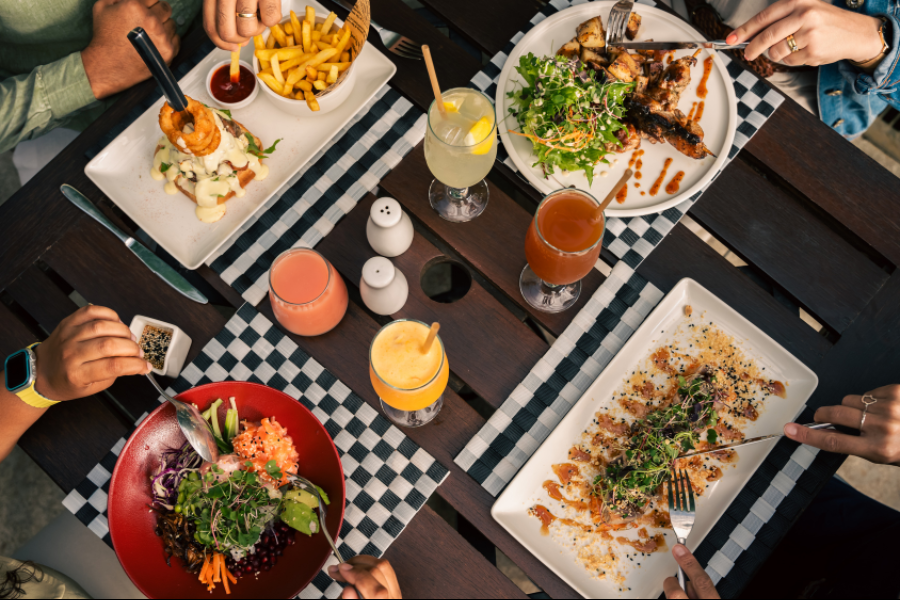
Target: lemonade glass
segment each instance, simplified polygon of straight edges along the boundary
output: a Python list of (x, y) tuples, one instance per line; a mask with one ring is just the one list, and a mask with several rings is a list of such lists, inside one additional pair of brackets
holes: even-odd
[(430, 170), (435, 178), (429, 190), (429, 199), (432, 206), (442, 218), (452, 222), (464, 222), (472, 220), (483, 212), (489, 201), (489, 187), (484, 179), (491, 170), (497, 154), (497, 122), (495, 108), (490, 99), (479, 91), (469, 88), (454, 88), (442, 93), (447, 114), (443, 116), (434, 101), (430, 107), (425, 142), (425, 157)]
[(443, 343), (439, 335), (435, 337), (429, 356), (415, 354), (427, 337), (430, 327), (416, 320), (398, 320), (388, 324), (377, 333), (370, 347), (370, 377), (373, 387), (378, 395), (385, 415), (396, 424), (406, 427), (419, 427), (426, 424), (436, 417), (443, 405), (443, 395), (449, 379), (449, 367)]

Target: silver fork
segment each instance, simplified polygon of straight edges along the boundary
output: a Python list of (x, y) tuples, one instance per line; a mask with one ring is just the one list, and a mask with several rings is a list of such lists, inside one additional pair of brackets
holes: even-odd
[(634, 3), (629, 0), (621, 0), (612, 7), (607, 22), (607, 26), (605, 39), (606, 47), (622, 42)]
[[(393, 31), (387, 29), (379, 25), (374, 20), (370, 20), (371, 26), (374, 27), (379, 34), (386, 48), (391, 52), (403, 58), (415, 60), (423, 60), (422, 44), (414, 41)], [(351, 12), (353, 8), (351, 4), (345, 0), (334, 0), (334, 2)]]
[[(695, 505), (694, 496), (690, 480), (685, 471), (675, 471), (668, 481), (668, 499), (671, 522), (679, 544), (685, 545), (695, 521)], [(682, 588), (686, 591), (685, 576), (683, 570), (679, 565), (678, 580)]]

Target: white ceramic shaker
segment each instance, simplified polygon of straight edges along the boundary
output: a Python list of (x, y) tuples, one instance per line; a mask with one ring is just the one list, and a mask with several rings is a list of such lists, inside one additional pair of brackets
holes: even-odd
[(387, 316), (398, 312), (406, 303), (408, 296), (408, 284), (406, 278), (400, 270), (395, 268), (389, 259), (380, 256), (371, 258), (364, 264), (360, 286), (361, 297), (367, 307), (375, 313), (383, 316)]
[(410, 218), (402, 209), (398, 201), (392, 198), (386, 197), (375, 201), (371, 208), (366, 230), (368, 240), (370, 245), (378, 254), (388, 257), (395, 257), (401, 255), (411, 246), (414, 235), (413, 225)]

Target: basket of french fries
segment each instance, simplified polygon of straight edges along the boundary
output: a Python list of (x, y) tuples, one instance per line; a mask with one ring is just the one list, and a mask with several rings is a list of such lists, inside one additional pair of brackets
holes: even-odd
[(342, 104), (353, 90), (355, 80), (353, 67), (365, 38), (360, 42), (359, 28), (355, 29), (348, 23), (339, 23), (335, 12), (318, 16), (314, 7), (308, 6), (301, 16), (293, 11), (279, 23), (260, 35), (254, 37), (253, 67), (263, 90), (279, 109), (290, 114), (305, 116), (330, 112)]

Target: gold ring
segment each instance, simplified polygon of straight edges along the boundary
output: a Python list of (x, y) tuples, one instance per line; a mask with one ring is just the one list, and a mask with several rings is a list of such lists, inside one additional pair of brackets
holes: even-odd
[(236, 13), (236, 16), (240, 18), (257, 18), (257, 14), (255, 13)]
[(787, 35), (786, 41), (792, 53), (795, 53), (801, 51), (797, 44), (793, 35)]

